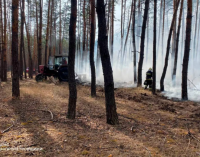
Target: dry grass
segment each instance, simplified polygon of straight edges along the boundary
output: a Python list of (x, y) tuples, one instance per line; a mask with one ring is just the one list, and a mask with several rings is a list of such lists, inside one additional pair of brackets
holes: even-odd
[[(25, 148), (29, 147), (34, 148), (43, 148), (43, 151), (0, 151), (0, 156), (67, 156), (71, 157), (80, 156), (89, 156), (93, 157), (97, 156), (130, 157), (142, 156), (169, 157), (178, 157), (183, 156), (187, 157), (198, 156), (200, 153), (200, 128), (199, 123), (200, 107), (197, 103), (189, 102), (175, 102), (166, 99), (161, 95), (153, 96), (150, 91), (143, 90), (142, 88), (129, 89), (129, 88), (115, 90), (117, 108), (120, 123), (117, 127), (106, 124), (104, 94), (102, 88), (98, 86), (97, 93), (97, 97), (93, 99), (90, 95), (90, 87), (78, 85), (77, 116), (75, 120), (68, 120), (66, 117), (69, 92), (67, 83), (63, 83), (56, 85), (48, 81), (40, 83), (28, 79), (20, 82), (21, 97), (20, 100), (12, 100), (11, 91), (11, 83), (10, 79), (7, 83), (2, 83), (2, 89), (0, 89), (0, 131), (4, 130), (12, 125), (12, 121), (14, 121), (14, 126), (4, 133), (0, 135), (0, 149), (5, 148), (14, 148), (18, 147)], [(52, 117), (51, 113), (53, 113), (53, 122)]]

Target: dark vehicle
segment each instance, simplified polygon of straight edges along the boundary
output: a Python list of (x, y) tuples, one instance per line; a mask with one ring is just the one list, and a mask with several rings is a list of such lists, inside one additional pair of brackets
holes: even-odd
[[(35, 79), (36, 79), (37, 82), (42, 81), (45, 77), (49, 77), (53, 76), (55, 79), (59, 79), (59, 81), (68, 82), (68, 67), (67, 63), (68, 57), (67, 55), (55, 55), (55, 58), (54, 56), (50, 56), (49, 59), (48, 66), (43, 65), (39, 65), (39, 72)], [(76, 76), (76, 80), (78, 80), (77, 74)]]

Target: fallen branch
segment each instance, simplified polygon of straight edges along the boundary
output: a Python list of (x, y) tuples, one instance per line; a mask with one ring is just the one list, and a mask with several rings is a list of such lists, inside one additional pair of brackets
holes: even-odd
[(82, 146), (93, 149), (105, 149), (118, 148), (118, 146), (117, 146), (113, 147), (115, 146), (111, 147), (92, 147), (85, 145)]
[(46, 110), (34, 109), (30, 109), (26, 111), (30, 111), (37, 110), (38, 111), (49, 112), (51, 116), (51, 120), (53, 120), (54, 116), (53, 118), (53, 114), (50, 110)]
[(199, 142), (200, 142), (200, 140), (194, 136), (195, 135), (190, 134), (191, 137), (195, 139)]
[(119, 114), (118, 115), (120, 116), (127, 119), (133, 120), (137, 123), (139, 122), (133, 118), (127, 117), (123, 115)]
[(1, 130), (1, 134), (2, 134), (9, 131), (14, 125), (14, 123), (12, 120), (13, 124), (13, 125), (12, 125), (8, 128), (2, 131)]
[(144, 146), (143, 146), (148, 152), (149, 153), (149, 157), (151, 157), (151, 153), (149, 149)]

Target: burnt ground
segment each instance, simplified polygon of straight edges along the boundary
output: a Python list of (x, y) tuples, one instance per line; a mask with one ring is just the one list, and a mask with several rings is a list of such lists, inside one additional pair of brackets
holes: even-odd
[[(103, 88), (97, 86), (97, 97), (93, 99), (90, 95), (90, 87), (81, 85), (77, 86), (78, 93), (77, 106), (77, 115), (75, 120), (70, 120), (66, 118), (68, 106), (68, 100), (69, 92), (67, 83), (60, 83), (56, 85), (48, 81), (37, 83), (33, 80), (26, 79), (20, 82), (21, 98), (17, 100), (12, 99), (11, 90), (11, 79), (7, 83), (3, 83), (0, 92), (0, 156), (42, 156), (50, 157), (54, 156), (73, 157), (79, 156), (104, 157), (137, 157), (135, 156), (175, 157), (186, 156), (184, 157), (200, 156), (200, 104), (196, 102), (184, 101), (186, 102), (167, 100), (162, 94), (152, 95), (150, 91), (139, 88), (121, 88), (115, 90), (117, 109), (120, 124), (116, 126), (106, 125), (105, 100)], [(36, 148), (42, 148), (36, 152)], [(31, 150), (22, 150), (24, 149), (31, 148)]]

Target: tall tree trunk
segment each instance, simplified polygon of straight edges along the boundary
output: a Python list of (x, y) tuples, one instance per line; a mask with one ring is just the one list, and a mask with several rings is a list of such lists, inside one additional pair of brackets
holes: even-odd
[(55, 13), (54, 18), (54, 23), (53, 30), (54, 36), (53, 34), (54, 39), (53, 50), (53, 57), (55, 55), (56, 49), (56, 35), (57, 37), (56, 32), (57, 34), (56, 27), (56, 18), (57, 20), (56, 15)]
[(54, 5), (54, 0), (52, 0), (51, 14), (50, 21), (50, 41), (49, 52), (49, 56), (52, 56), (52, 37), (53, 23), (53, 19)]
[[(42, 57), (42, 0), (40, 0), (40, 21), (39, 30), (39, 34), (38, 49), (38, 66), (41, 65)], [(38, 68), (39, 70), (39, 67)]]
[(157, 0), (154, 0), (154, 32), (153, 47), (153, 78), (152, 93), (155, 94), (156, 92), (156, 22), (157, 16), (156, 18), (157, 14)]
[(3, 72), (4, 67), (3, 56), (4, 58), (3, 53), (3, 45), (2, 47), (3, 44), (3, 39), (4, 39), (3, 36), (3, 17), (2, 13), (3, 15), (2, 10), (3, 10), (2, 7), (2, 1), (0, 0), (0, 43), (1, 43), (2, 43), (2, 44), (1, 44), (0, 45), (0, 49), (1, 63), (1, 80), (5, 79), (4, 78), (3, 74), (4, 76), (4, 70)]
[(26, 59), (25, 46), (23, 42), (23, 53), (24, 63), (24, 67), (25, 79), (27, 79), (26, 67), (27, 67), (26, 63)]
[(137, 83), (137, 69), (136, 65), (137, 67), (136, 60), (137, 51), (136, 53), (137, 50), (136, 49), (135, 34), (135, 20), (136, 6), (136, 0), (134, 0), (134, 8), (133, 12), (132, 25), (132, 35), (133, 49), (134, 52), (132, 53), (134, 54), (133, 57), (133, 62), (134, 66), (133, 64), (134, 68), (134, 83)]
[[(195, 26), (194, 39), (193, 49), (194, 57), (194, 62), (196, 57), (197, 57), (196, 52), (196, 43), (197, 37), (196, 39), (197, 35), (197, 27), (198, 19), (198, 15), (199, 11), (198, 13), (199, 4), (199, 0), (197, 0), (197, 4), (196, 8), (197, 6), (196, 11), (196, 17)], [(194, 68), (193, 67), (193, 69), (194, 69)]]
[(192, 15), (192, 0), (187, 0), (188, 5), (187, 10), (186, 27), (186, 31), (185, 48), (183, 62), (182, 79), (182, 99), (184, 100), (188, 100), (187, 82), (188, 78), (188, 66), (190, 50), (191, 34)]
[(179, 17), (178, 27), (176, 39), (176, 44), (175, 49), (176, 47), (175, 54), (174, 62), (173, 75), (173, 79), (175, 79), (176, 75), (177, 67), (178, 53), (179, 39), (180, 34), (181, 22), (183, 7), (183, 1), (185, 0), (181, 0), (181, 5)]
[(133, 0), (132, 1), (131, 10), (130, 17), (128, 25), (128, 28), (126, 37), (124, 47), (124, 52), (125, 54), (126, 45), (128, 40), (129, 32), (131, 24), (132, 17), (133, 11), (133, 7), (134, 3), (133, 5)]
[[(177, 21), (176, 23), (177, 19), (177, 13), (176, 15), (173, 28), (172, 35), (172, 48), (171, 59), (171, 63), (173, 66), (174, 57), (175, 57), (176, 43), (176, 29)], [(175, 14), (177, 6), (176, 7), (177, 0), (173, 0), (174, 5), (173, 14)], [(173, 80), (173, 73), (172, 71), (172, 82)], [(172, 69), (173, 72), (173, 67), (171, 65)]]
[(176, 21), (176, 16), (178, 8), (180, 1), (181, 0), (178, 0), (176, 7), (177, 5), (177, 7), (173, 16), (172, 22), (170, 28), (169, 34), (168, 36), (167, 45), (166, 54), (164, 67), (160, 82), (160, 90), (163, 91), (164, 91), (164, 81), (168, 65), (168, 61), (170, 48), (171, 38), (174, 25), (175, 19)]
[(69, 59), (68, 63), (69, 83), (69, 98), (68, 109), (68, 113), (67, 117), (70, 119), (74, 119), (76, 115), (76, 107), (77, 93), (75, 77), (74, 67), (75, 63), (75, 58), (76, 40), (76, 28), (77, 10), (77, 0), (71, 0), (71, 15), (70, 19), (69, 34)]
[[(27, 39), (28, 47), (29, 61), (29, 78), (33, 79), (31, 78), (33, 78), (33, 65), (31, 51), (30, 37), (30, 33), (28, 29), (28, 25), (26, 23), (25, 19), (24, 20), (26, 29)], [(25, 17), (25, 15), (23, 16)]]
[(49, 0), (48, 5), (48, 11), (47, 24), (47, 29), (46, 27), (47, 31), (46, 29), (47, 34), (46, 32), (46, 37), (45, 50), (45, 65), (47, 65), (47, 53), (49, 38), (49, 18), (50, 14), (49, 16), (50, 12), (50, 2), (52, 1)]
[[(0, 44), (0, 85), (1, 83), (2, 78), (3, 80), (3, 57), (2, 48), (2, 44)], [(2, 1), (0, 0), (0, 30), (4, 30), (3, 29), (2, 14)], [(3, 43), (3, 36), (2, 31), (0, 31), (0, 43)]]
[[(38, 16), (38, 4), (37, 0), (35, 0), (36, 10), (36, 24), (37, 38), (37, 60), (38, 60), (39, 44), (39, 41), (38, 43), (39, 39), (39, 29)], [(38, 69), (39, 65), (37, 61), (37, 67), (38, 71), (39, 73), (39, 69)]]
[(95, 0), (90, 0), (91, 6), (91, 23), (90, 38), (90, 58), (91, 74), (91, 96), (94, 97), (96, 96), (96, 76), (95, 69), (94, 56), (94, 52), (95, 36), (95, 23), (96, 25), (95, 20)]
[(163, 63), (163, 49), (164, 45), (163, 47), (164, 40), (164, 36), (165, 22), (165, 0), (164, 0), (163, 9), (163, 22), (162, 26), (163, 24), (162, 29), (162, 47), (161, 45), (162, 49), (162, 58), (161, 62)]
[(100, 52), (103, 70), (104, 78), (105, 96), (106, 105), (106, 109), (107, 123), (110, 124), (114, 125), (119, 123), (118, 118), (117, 111), (116, 113), (116, 108), (114, 92), (114, 87), (113, 76), (110, 58), (108, 48), (108, 38), (106, 34), (106, 28), (105, 9), (104, 0), (97, 0), (97, 5), (98, 23), (98, 32), (99, 30), (98, 37), (98, 41), (100, 49)]
[(159, 14), (160, 18), (159, 25), (158, 38), (157, 51), (158, 52), (159, 52), (160, 44), (160, 36), (161, 30), (162, 26), (161, 28), (162, 24), (162, 19), (163, 5), (163, 0), (161, 0), (160, 3), (160, 16)]
[(86, 21), (85, 16), (86, 18), (85, 13), (85, 6), (86, 0), (84, 0), (83, 7), (83, 54), (85, 50), (85, 46), (86, 32)]
[(111, 56), (111, 62), (113, 62), (113, 48), (114, 44), (113, 46), (114, 42), (114, 0), (112, 0), (112, 12), (111, 16), (112, 14), (111, 19), (111, 46), (110, 44), (111, 48), (111, 54), (110, 52)]
[(62, 54), (62, 41), (61, 37), (62, 33), (61, 20), (61, 0), (60, 1), (60, 24), (59, 37), (59, 54)]
[(143, 21), (142, 29), (141, 38), (140, 53), (140, 57), (138, 67), (138, 82), (137, 86), (140, 87), (142, 86), (142, 69), (143, 65), (144, 53), (144, 48), (145, 38), (145, 34), (147, 19), (149, 8), (149, 2), (150, 2), (149, 0), (145, 0), (145, 7)]
[(120, 2), (122, 2), (121, 5), (121, 38), (123, 38), (124, 29), (123, 26), (123, 7), (124, 3), (123, 0)]
[(19, 82), (19, 69), (18, 52), (18, 12), (19, 0), (12, 0), (12, 67), (13, 71), (12, 84), (12, 96), (15, 98), (20, 97)]
[(4, 66), (2, 70), (3, 70), (3, 80), (2, 81), (6, 82), (7, 80), (7, 20), (6, 13), (7, 15), (6, 10), (6, 0), (4, 0), (4, 37), (3, 52), (3, 64)]
[(21, 34), (20, 49), (20, 80), (24, 79), (23, 78), (23, 51), (24, 37), (24, 16), (23, 18), (24, 12), (24, 0), (21, 0)]

